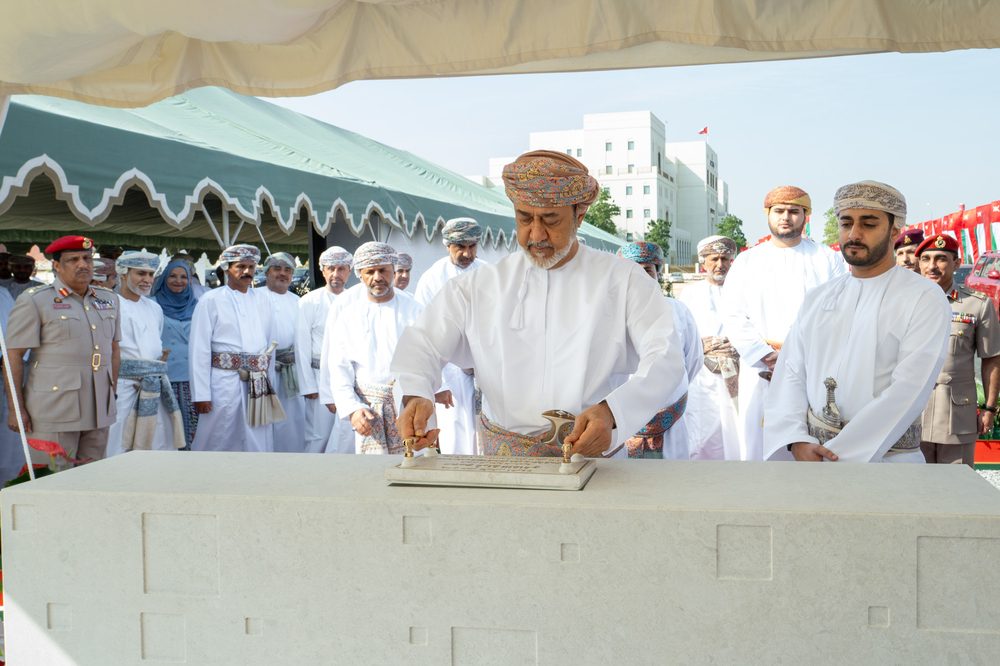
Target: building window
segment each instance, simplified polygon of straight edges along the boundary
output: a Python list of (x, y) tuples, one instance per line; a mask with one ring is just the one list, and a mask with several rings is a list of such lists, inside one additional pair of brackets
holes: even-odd
[(581, 157), (582, 155), (582, 149), (578, 148), (576, 150), (576, 155), (577, 157)]
[(627, 209), (626, 212), (626, 219), (632, 219), (633, 217), (633, 210), (631, 209)]
[(606, 142), (605, 144), (605, 148), (606, 152), (610, 152), (612, 149), (612, 143), (610, 142)]
[(566, 149), (566, 151), (565, 151), (567, 155), (572, 156), (573, 152), (572, 149)]
[(606, 165), (605, 168), (605, 174), (610, 176), (613, 172), (613, 167), (610, 165)]
[(627, 142), (627, 149), (630, 150), (634, 150), (635, 148), (635, 142), (631, 140)]
[(643, 217), (647, 219), (651, 217), (651, 212), (649, 208), (643, 210)]
[(643, 188), (643, 194), (646, 195), (650, 194), (650, 186), (648, 185), (644, 185)]
[(631, 196), (633, 193), (633, 188), (630, 184), (626, 188), (625, 192), (626, 196)]
[(633, 242), (634, 236), (635, 235), (631, 232), (627, 232), (626, 235), (626, 241), (629, 242)]
[(635, 165), (633, 164), (629, 164), (627, 167), (627, 172), (631, 174), (632, 173), (634, 173), (635, 169)]

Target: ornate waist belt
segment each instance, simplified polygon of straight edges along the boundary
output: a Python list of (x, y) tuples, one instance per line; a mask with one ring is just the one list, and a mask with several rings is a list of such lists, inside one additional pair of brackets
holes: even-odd
[(167, 375), (167, 366), (166, 362), (157, 360), (137, 359), (122, 359), (120, 364), (119, 373), (119, 378), (125, 379), (140, 380), (146, 377), (153, 377), (163, 375)]
[(275, 353), (276, 369), (280, 369), (281, 365), (294, 365), (296, 362), (294, 346), (282, 349), (277, 349)]
[(269, 354), (256, 354), (241, 352), (212, 352), (211, 357), (211, 366), (217, 369), (238, 371), (243, 370), (250, 372), (262, 372), (267, 370), (270, 358)]
[(679, 400), (659, 411), (636, 435), (638, 437), (652, 437), (661, 435), (672, 428), (685, 412), (688, 399), (688, 395), (686, 391)]
[[(563, 453), (560, 446), (542, 443), (549, 431), (544, 430), (534, 435), (526, 435), (507, 430), (481, 413), (479, 435), (484, 455), (507, 456), (548, 457), (562, 457)], [(613, 450), (602, 456), (609, 459), (622, 449), (625, 444), (621, 444)]]
[[(820, 444), (824, 446), (842, 431), (842, 427), (838, 428), (824, 421), (809, 408), (807, 415), (807, 428), (810, 435), (818, 440)], [(919, 417), (914, 423), (910, 425), (897, 442), (890, 447), (889, 452), (901, 452), (919, 450), (922, 432), (921, 421)]]

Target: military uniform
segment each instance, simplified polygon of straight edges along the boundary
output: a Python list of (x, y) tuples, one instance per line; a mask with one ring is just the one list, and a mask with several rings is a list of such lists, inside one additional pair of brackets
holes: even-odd
[[(32, 424), (31, 438), (58, 442), (71, 458), (98, 460), (104, 456), (107, 442), (108, 428), (116, 418), (112, 355), (114, 342), (120, 339), (119, 303), (116, 293), (99, 287), (90, 287), (83, 297), (68, 288), (57, 278), (53, 284), (28, 289), (16, 302), (8, 322), (7, 343), (10, 348), (30, 350), (25, 368), (24, 403)], [(48, 454), (32, 451), (34, 462), (49, 462)]]
[(960, 287), (952, 290), (947, 296), (953, 312), (948, 354), (927, 406), (922, 414), (922, 449), (928, 462), (948, 463), (964, 462), (972, 466), (975, 442), (978, 436), (977, 395), (975, 379), (974, 357), (977, 353), (982, 358), (990, 358), (1000, 354), (1000, 326), (995, 309), (989, 298)]

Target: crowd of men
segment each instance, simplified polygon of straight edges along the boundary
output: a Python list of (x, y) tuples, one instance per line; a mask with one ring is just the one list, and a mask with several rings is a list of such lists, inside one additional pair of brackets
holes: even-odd
[[(61, 466), (141, 449), (382, 454), (402, 453), (404, 440), (452, 454), (531, 456), (563, 455), (547, 438), (546, 409), (561, 409), (576, 416), (566, 441), (582, 455), (627, 458), (971, 463), (976, 436), (992, 427), (1000, 391), (1000, 332), (991, 300), (953, 284), (959, 249), (952, 236), (902, 233), (907, 209), (902, 193), (874, 180), (844, 185), (833, 196), (840, 237), (839, 253), (802, 235), (812, 208), (810, 195), (795, 186), (778, 186), (764, 198), (770, 240), (742, 252), (727, 236), (709, 236), (696, 245), (704, 280), (686, 285), (676, 301), (659, 288), (665, 259), (658, 245), (642, 241), (626, 244), (616, 255), (586, 247), (576, 234), (600, 187), (582, 163), (562, 153), (533, 150), (505, 167), (502, 180), (514, 208), (518, 250), (491, 265), (476, 257), (482, 229), (473, 218), (453, 218), (441, 231), (448, 254), (424, 271), (412, 295), (407, 292), (413, 261), (384, 242), (367, 242), (353, 251), (330, 246), (317, 259), (326, 284), (301, 298), (289, 290), (296, 260), (284, 252), (264, 259), (266, 287), (252, 287), (261, 254), (253, 245), (229, 246), (218, 259), (226, 282), (212, 291), (200, 286), (189, 260), (178, 256), (161, 270), (158, 255), (127, 251), (114, 262), (95, 258), (92, 241), (82, 236), (63, 237), (45, 248), (56, 276), (51, 286), (31, 282), (32, 269), (21, 257), (0, 257), (0, 309), (9, 314), (6, 332), (13, 385), (7, 388), (9, 434), (0, 439), (5, 451), (20, 450), (19, 427), (33, 440), (55, 442), (65, 453)], [(981, 358), (984, 403), (977, 405), (974, 360)], [(352, 271), (360, 283), (346, 289)]]

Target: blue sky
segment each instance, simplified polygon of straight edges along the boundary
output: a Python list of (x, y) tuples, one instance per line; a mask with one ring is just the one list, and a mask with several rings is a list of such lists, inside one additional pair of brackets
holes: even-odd
[(796, 184), (810, 192), (820, 221), (838, 185), (871, 178), (897, 186), (908, 199), (911, 223), (938, 217), (965, 204), (970, 207), (1000, 199), (1000, 94), (996, 81), (1000, 66), (1000, 49), (928, 54), (886, 54), (777, 62), (574, 73), (355, 82), (314, 97), (272, 99), (284, 106), (416, 154), (463, 174), (486, 173), (489, 157), (515, 155), (527, 149), (528, 132), (581, 127), (584, 113), (650, 110), (666, 123), (667, 141), (697, 140), (697, 130), (709, 125), (708, 141), (719, 154), (720, 177), (730, 184), (729, 210), (743, 219), (750, 239), (767, 233), (761, 205), (765, 193), (776, 184)]

